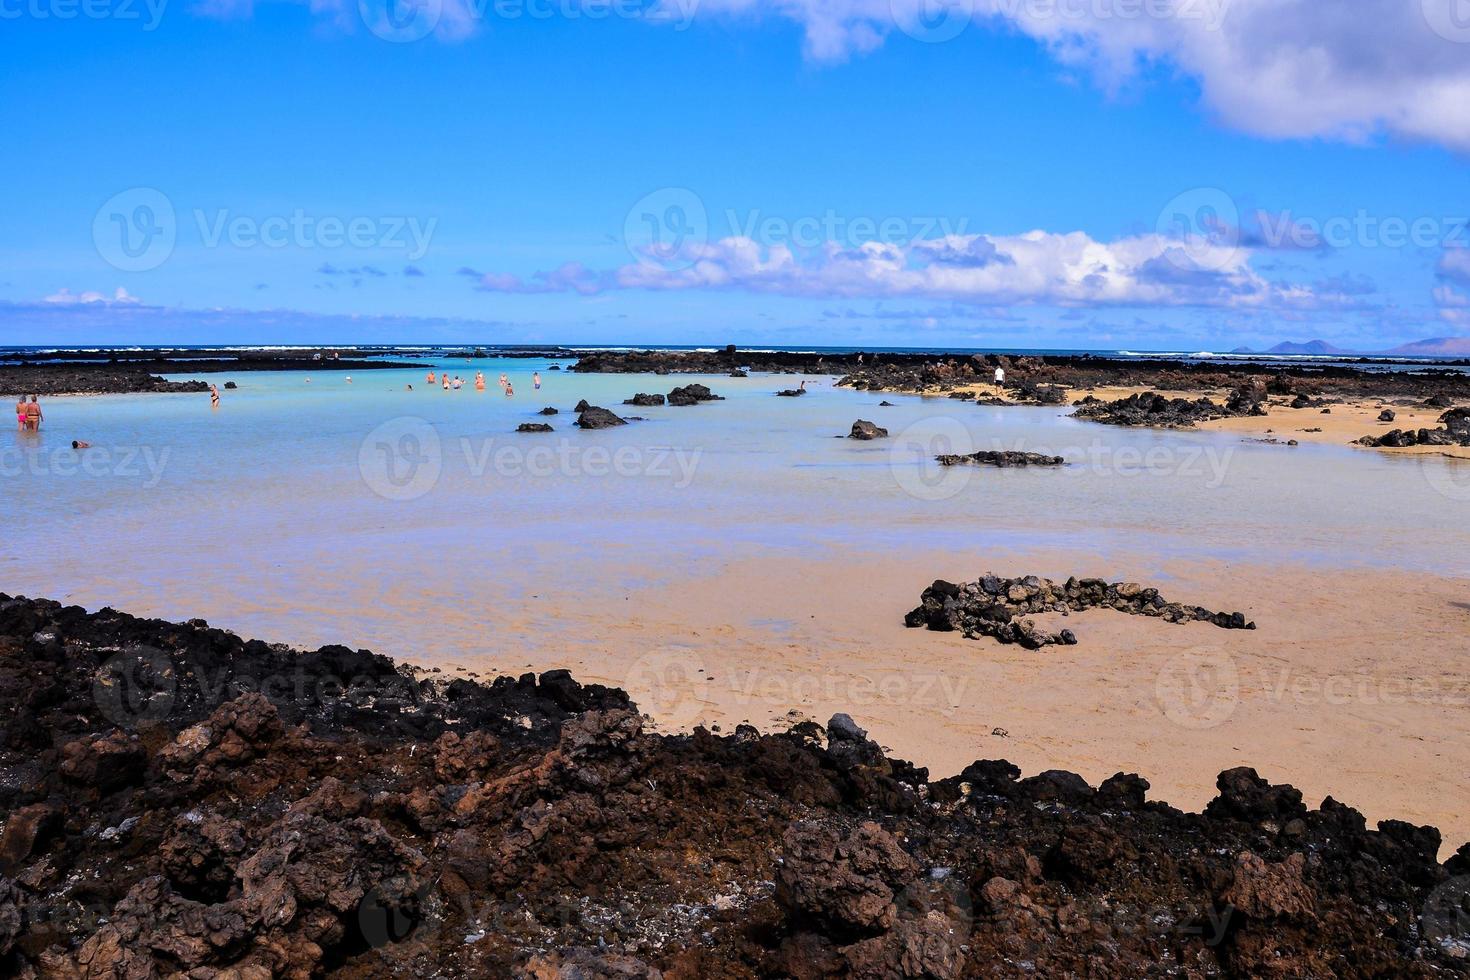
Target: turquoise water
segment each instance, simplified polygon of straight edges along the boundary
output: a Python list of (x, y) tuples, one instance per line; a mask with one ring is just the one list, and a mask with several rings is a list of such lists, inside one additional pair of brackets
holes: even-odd
[[(840, 548), (872, 551), (973, 548), (980, 568), (986, 548), (1036, 546), (1279, 564), (1362, 565), (1470, 574), (1470, 464), (1433, 457), (1393, 457), (1349, 447), (1259, 445), (1232, 434), (1120, 429), (1065, 418), (1067, 408), (984, 408), (952, 400), (847, 391), (815, 378), (803, 399), (775, 398), (796, 376), (727, 377), (586, 375), (548, 370), (550, 362), (509, 359), (425, 363), (417, 369), (362, 372), (279, 372), (205, 376), (241, 384), (212, 411), (207, 394), (51, 398), (40, 435), (13, 433), (0, 440), (0, 468), (16, 508), (0, 546), (1, 590), (184, 617), (227, 609), (277, 639), (329, 632), (332, 625), (402, 607), (432, 623), (437, 610), (473, 611), (490, 629), (548, 591), (635, 589), (742, 557), (818, 556)], [(1075, 461), (1063, 470), (940, 469), (931, 455), (984, 447), (1056, 453)], [(728, 399), (688, 408), (621, 406), (637, 391), (658, 392), (699, 380)], [(570, 410), (579, 398), (647, 420), (604, 431), (578, 431)], [(887, 427), (893, 438), (866, 443), (841, 438), (859, 417)], [(465, 377), (466, 387), (451, 393), (423, 384), (429, 366)], [(517, 434), (525, 421), (549, 421), (554, 434)], [(504, 370), (517, 394), (505, 398), (495, 380)], [(486, 372), (487, 392), (470, 386), (475, 370)], [(93, 444), (81, 455), (69, 449), (74, 438)], [(562, 410), (547, 420), (535, 413), (545, 404)], [(531, 371), (541, 370), (543, 389), (532, 390)]]

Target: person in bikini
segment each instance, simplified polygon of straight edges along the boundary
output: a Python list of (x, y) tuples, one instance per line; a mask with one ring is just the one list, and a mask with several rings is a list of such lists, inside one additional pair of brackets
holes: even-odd
[(32, 431), (38, 431), (44, 416), (38, 401), (38, 396), (32, 395), (30, 401), (26, 406), (26, 428)]
[(18, 430), (24, 430), (27, 423), (27, 412), (25, 396), (21, 394), (18, 398), (15, 408), (17, 420)]
[(476, 390), (483, 391), (486, 387), (484, 376), (482, 371), (476, 371), (474, 386), (475, 386)]
[(541, 386), (541, 378), (538, 370), (537, 372), (533, 372), (533, 389), (539, 390)]
[(220, 404), (220, 394), (218, 389), (214, 384), (210, 384), (209, 389), (211, 397), (211, 408), (218, 408)]

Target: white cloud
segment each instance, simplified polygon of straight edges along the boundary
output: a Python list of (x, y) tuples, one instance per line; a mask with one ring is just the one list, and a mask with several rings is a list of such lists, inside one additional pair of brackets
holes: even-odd
[(1104, 87), (1115, 89), (1151, 65), (1162, 65), (1197, 82), (1204, 103), (1231, 127), (1267, 137), (1321, 137), (1360, 142), (1381, 133), (1432, 141), (1470, 152), (1470, 28), (1453, 15), (1459, 0), (1357, 0), (1327, 4), (1307, 0), (828, 0), (699, 0), (698, 16), (777, 17), (801, 24), (808, 58), (829, 62), (870, 51), (896, 32), (935, 42), (961, 36), (982, 24), (1009, 26), (1039, 41), (1064, 65), (1089, 69)]
[(1457, 247), (1444, 249), (1436, 268), (1437, 274), (1442, 278), (1470, 286), (1470, 248)]
[(1470, 295), (1461, 292), (1450, 285), (1436, 286), (1432, 291), (1432, 296), (1439, 309), (1440, 318), (1445, 321), (1460, 326), (1470, 325)]
[(1249, 266), (1252, 250), (1150, 234), (1099, 242), (1082, 232), (1058, 233), (1036, 231), (1014, 236), (954, 235), (902, 245), (873, 241), (851, 249), (833, 244), (802, 257), (785, 245), (763, 245), (743, 236), (687, 245), (672, 265), (643, 260), (601, 273), (572, 262), (525, 279), (505, 274), (482, 275), (477, 288), (489, 291), (526, 293), (573, 292), (589, 295), (608, 290), (734, 290), (810, 298), (906, 298), (954, 301), (979, 305), (1048, 304), (1062, 306), (1193, 306), (1223, 308), (1302, 309), (1341, 308), (1365, 305), (1360, 292), (1337, 285), (1322, 289), (1267, 280)]
[(123, 287), (117, 287), (112, 296), (93, 291), (84, 291), (75, 295), (65, 287), (44, 298), (43, 302), (54, 305), (66, 306), (77, 305), (137, 305), (142, 301), (133, 296)]
[[(1439, 143), (1470, 153), (1470, 27), (1461, 10), (1464, 0), (1198, 0), (647, 0), (625, 14), (678, 30), (709, 19), (794, 22), (802, 28), (806, 58), (828, 63), (871, 52), (895, 36), (939, 43), (986, 29), (1015, 30), (1038, 41), (1064, 66), (1089, 71), (1105, 89), (1113, 90), (1159, 65), (1197, 83), (1203, 103), (1228, 125), (1248, 133), (1275, 138), (1324, 138), (1360, 142), (1385, 134)], [(414, 41), (428, 36), (455, 43), (492, 29), (488, 19), (533, 16), (525, 4), (496, 5), (485, 0), (297, 0), (345, 33), (364, 28), (390, 41)], [(258, 0), (195, 0), (194, 10), (207, 16), (230, 18), (252, 16)], [(562, 0), (540, 9), (577, 13), (583, 0)]]

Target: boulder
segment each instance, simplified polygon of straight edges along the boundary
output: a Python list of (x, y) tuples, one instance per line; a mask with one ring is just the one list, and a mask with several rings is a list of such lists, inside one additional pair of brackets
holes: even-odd
[(602, 429), (627, 424), (626, 420), (619, 417), (609, 410), (595, 406), (587, 406), (579, 410), (579, 418), (575, 424), (579, 427), (585, 429)]
[(889, 436), (888, 429), (877, 426), (873, 422), (865, 420), (858, 420), (853, 423), (848, 438), (865, 441)]
[(723, 400), (723, 396), (714, 395), (708, 387), (702, 384), (693, 383), (680, 387), (676, 387), (669, 392), (667, 399), (669, 406), (689, 406), (705, 401)]

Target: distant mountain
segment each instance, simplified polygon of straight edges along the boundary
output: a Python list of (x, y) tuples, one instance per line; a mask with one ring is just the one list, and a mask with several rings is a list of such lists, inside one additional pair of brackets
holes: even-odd
[(1330, 356), (1373, 355), (1386, 356), (1470, 357), (1470, 337), (1441, 337), (1426, 339), (1404, 344), (1387, 350), (1363, 351), (1343, 349), (1319, 339), (1306, 342), (1282, 342), (1264, 351), (1257, 351), (1247, 347), (1236, 348), (1232, 353), (1247, 354)]
[(1342, 355), (1356, 353), (1339, 348), (1322, 340), (1318, 339), (1302, 343), (1289, 341), (1280, 343), (1265, 351), (1258, 352), (1248, 348), (1238, 348), (1232, 353), (1261, 353), (1279, 355), (1314, 355), (1321, 356)]
[(1470, 357), (1470, 337), (1441, 337), (1417, 341), (1395, 347), (1383, 353), (1408, 356)]

